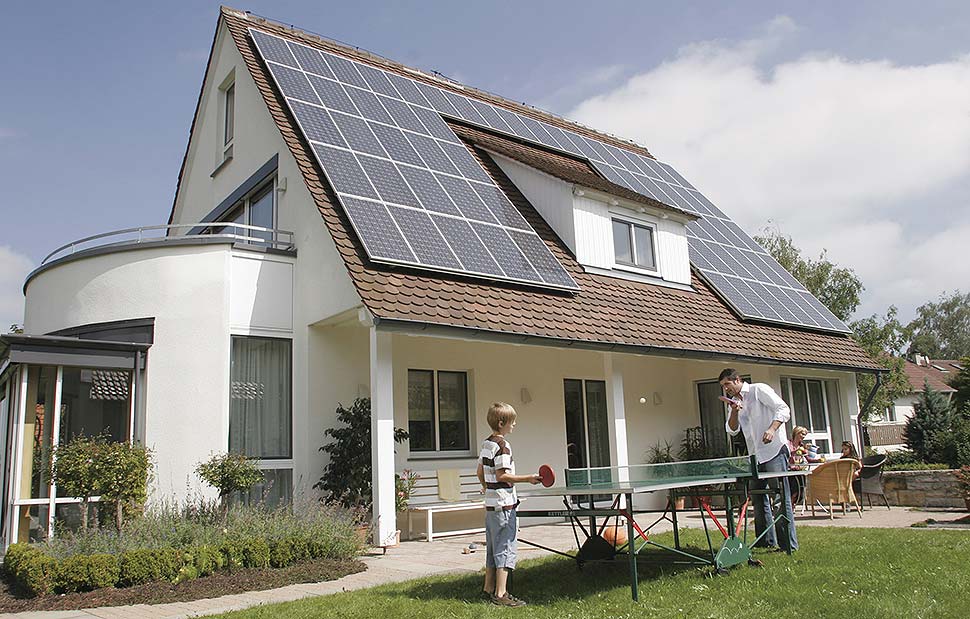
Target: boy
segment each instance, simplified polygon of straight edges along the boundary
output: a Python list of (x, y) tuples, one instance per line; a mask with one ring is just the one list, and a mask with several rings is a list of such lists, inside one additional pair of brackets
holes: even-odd
[(486, 550), (486, 570), (484, 591), (493, 604), (512, 607), (525, 606), (525, 602), (510, 595), (507, 590), (508, 573), (515, 568), (517, 545), (516, 541), (517, 531), (516, 509), (519, 503), (513, 484), (524, 482), (536, 484), (540, 481), (538, 474), (516, 475), (510, 445), (506, 439), (516, 425), (516, 412), (512, 406), (496, 401), (488, 410), (487, 421), (494, 433), (482, 442), (477, 473), (485, 494)]

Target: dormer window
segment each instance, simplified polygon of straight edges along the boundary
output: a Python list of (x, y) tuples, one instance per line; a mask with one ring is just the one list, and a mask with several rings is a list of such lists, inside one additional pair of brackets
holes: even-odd
[(629, 267), (654, 272), (658, 271), (655, 248), (655, 231), (654, 227), (641, 222), (635, 222), (613, 217), (612, 222), (614, 257), (616, 265)]

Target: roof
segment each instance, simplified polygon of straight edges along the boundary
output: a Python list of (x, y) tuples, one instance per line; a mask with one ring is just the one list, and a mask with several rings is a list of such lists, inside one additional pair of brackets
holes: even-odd
[[(926, 382), (934, 390), (946, 393), (957, 392), (954, 388), (949, 386), (948, 381), (955, 377), (962, 367), (959, 360), (929, 360), (929, 365), (919, 365), (906, 358), (904, 369), (913, 393), (923, 391)], [(944, 368), (943, 371), (937, 368)]]
[(587, 162), (565, 154), (557, 153), (477, 128), (472, 128), (447, 118), (449, 125), (459, 138), (478, 145), (489, 151), (508, 157), (528, 166), (565, 181), (605, 192), (631, 201), (648, 205), (660, 209), (681, 214), (691, 219), (697, 219), (697, 215), (652, 199), (609, 181), (595, 172)]
[[(373, 314), (376, 324), (420, 328), (434, 327), (567, 343), (572, 345), (676, 356), (731, 359), (876, 372), (881, 368), (852, 340), (845, 335), (813, 332), (795, 328), (741, 322), (694, 272), (693, 291), (587, 273), (539, 214), (490, 157), (474, 145), (468, 147), (581, 288), (577, 294), (527, 288), (509, 283), (495, 284), (452, 274), (424, 272), (370, 262), (347, 218), (248, 37), (247, 29), (251, 26), (416, 79), (425, 79), (396, 63), (226, 8), (222, 9), (223, 18), (283, 138), (300, 169), (310, 193), (332, 237), (364, 306)], [(466, 88), (460, 92), (650, 156), (644, 149), (495, 96)], [(536, 148), (514, 150), (517, 157), (531, 157), (534, 164), (592, 183), (587, 171)], [(496, 149), (499, 145), (478, 132), (464, 132), (466, 141)]]

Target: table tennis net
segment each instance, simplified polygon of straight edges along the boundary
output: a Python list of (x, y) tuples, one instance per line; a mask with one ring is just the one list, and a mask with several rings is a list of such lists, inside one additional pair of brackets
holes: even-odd
[(632, 485), (656, 483), (703, 478), (720, 479), (734, 478), (751, 474), (751, 463), (748, 456), (655, 464), (633, 465), (625, 467), (602, 467), (565, 469), (565, 482), (567, 486), (582, 486), (605, 487), (628, 484)]

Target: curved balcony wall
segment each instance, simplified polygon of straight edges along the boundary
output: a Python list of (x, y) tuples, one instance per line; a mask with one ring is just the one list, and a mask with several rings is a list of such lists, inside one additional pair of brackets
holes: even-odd
[(192, 468), (216, 449), (227, 449), (230, 339), (232, 332), (287, 337), (292, 333), (292, 278), (294, 251), (263, 240), (258, 246), (244, 244), (234, 235), (188, 235), (119, 242), (106, 236), (107, 242), (52, 258), (30, 275), (25, 286), (26, 303), (25, 332), (39, 335), (95, 323), (153, 318), (155, 339), (147, 357), (145, 400), (145, 443), (156, 450), (156, 477), (154, 491), (158, 497), (184, 496), (187, 482), (197, 484)]

